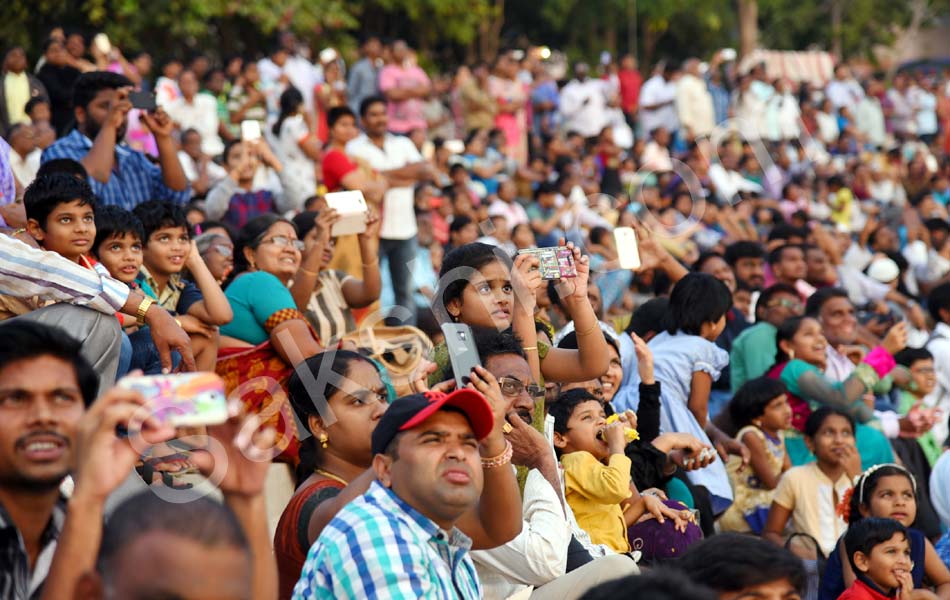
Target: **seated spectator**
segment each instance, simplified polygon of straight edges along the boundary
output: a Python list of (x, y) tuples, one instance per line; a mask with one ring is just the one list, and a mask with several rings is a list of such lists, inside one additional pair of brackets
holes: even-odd
[(528, 206), (526, 210), (539, 247), (548, 247), (557, 245), (559, 240), (565, 237), (565, 233), (561, 226), (562, 219), (570, 209), (570, 205), (566, 203), (557, 206), (557, 189), (555, 185), (547, 182), (542, 182), (535, 191), (534, 202)]
[(219, 285), (223, 285), (233, 269), (234, 263), (234, 246), (227, 232), (215, 229), (195, 237), (195, 243), (198, 251), (215, 280)]
[(334, 224), (339, 221), (340, 215), (333, 209), (326, 208), (319, 212), (306, 212), (298, 214), (293, 220), (305, 245), (300, 266), (295, 276), (292, 291), (299, 310), (303, 312), (323, 343), (330, 346), (338, 342), (342, 336), (356, 329), (355, 320), (350, 309), (367, 307), (378, 299), (381, 287), (378, 254), (379, 217), (374, 213), (367, 213), (366, 231), (358, 235), (362, 268), (362, 278), (356, 278), (328, 268), (334, 254), (336, 239), (330, 235)]
[[(224, 293), (206, 266), (191, 239), (191, 230), (181, 209), (168, 202), (152, 201), (137, 206), (134, 212), (143, 225), (143, 265), (136, 280), (143, 292), (176, 317), (181, 326), (191, 336), (192, 346), (199, 369), (205, 371), (213, 370), (217, 359), (218, 337), (216, 326), (226, 325), (233, 318), (233, 312)], [(186, 268), (191, 280), (183, 280), (182, 273)]]
[(724, 533), (713, 536), (694, 545), (678, 560), (673, 562), (670, 566), (693, 582), (709, 587), (717, 593), (720, 599), (761, 598), (771, 598), (787, 600), (803, 597), (807, 583), (805, 567), (801, 560), (788, 551), (751, 536), (733, 533)]
[(653, 600), (682, 600), (688, 598), (692, 600), (715, 600), (719, 597), (710, 588), (696, 584), (692, 580), (682, 577), (679, 572), (667, 569), (657, 569), (638, 575), (631, 575), (603, 583), (592, 589), (582, 596), (580, 600), (611, 600), (621, 597), (649, 598)]
[(127, 126), (127, 115), (132, 106), (128, 99), (130, 81), (123, 76), (107, 72), (90, 72), (82, 75), (76, 82), (72, 100), (77, 128), (44, 151), (42, 157), (43, 162), (58, 158), (71, 158), (82, 163), (89, 174), (89, 182), (98, 199), (104, 204), (117, 205), (130, 209), (142, 202), (153, 199), (185, 204), (191, 196), (191, 190), (177, 157), (175, 144), (171, 136), (173, 125), (167, 114), (160, 108), (153, 113), (144, 112), (140, 117), (151, 131), (158, 145), (159, 166), (155, 165), (142, 153), (130, 149), (122, 144)]
[(199, 93), (199, 80), (195, 72), (189, 69), (185, 69), (180, 74), (178, 80), (181, 95), (169, 103), (165, 108), (169, 116), (181, 132), (192, 128), (200, 134), (202, 153), (214, 158), (224, 151), (224, 145), (219, 134), (219, 120), (217, 108), (217, 102), (213, 96), (207, 93)]
[(847, 413), (835, 408), (823, 407), (810, 414), (805, 424), (805, 442), (816, 458), (815, 462), (791, 468), (781, 478), (775, 493), (762, 536), (780, 546), (786, 545), (784, 533), (789, 520), (792, 519), (791, 532), (810, 535), (816, 541), (818, 549), (825, 558), (835, 549), (835, 544), (846, 528), (845, 521), (834, 511), (837, 504), (851, 485), (852, 480), (861, 472), (861, 456), (854, 442), (854, 420)]
[[(376, 478), (365, 495), (347, 504), (326, 527), (311, 549), (293, 595), (297, 598), (378, 594), (388, 597), (417, 594), (420, 589), (430, 590), (440, 597), (481, 598), (481, 587), (469, 553), (474, 541), (457, 528), (462, 516), (478, 506), (483, 486), (518, 496), (516, 479), (509, 467), (511, 452), (500, 428), (505, 419), (497, 380), (482, 368), (472, 375), (472, 388), (444, 394), (435, 391), (397, 399), (382, 416), (372, 434), (373, 470)], [(509, 540), (521, 529), (520, 511), (516, 512), (516, 526), (502, 539)], [(482, 392), (492, 395), (491, 405)], [(441, 551), (448, 543), (449, 554)]]
[(268, 423), (278, 422), (277, 428), (279, 436), (276, 446), (288, 460), (295, 460), (297, 449), (295, 429), (283, 389), (292, 371), (292, 365), (323, 350), (320, 340), (300, 312), (288, 287), (298, 270), (304, 245), (291, 222), (272, 214), (254, 218), (241, 229), (235, 240), (234, 268), (224, 292), (233, 312), (232, 321), (220, 328), (220, 346), (215, 371), (225, 379), (228, 394), (246, 382), (255, 382), (242, 388), (241, 401), (249, 413), (261, 413), (273, 402), (281, 410), (268, 413)]
[(516, 201), (517, 187), (514, 181), (510, 179), (502, 179), (499, 184), (497, 197), (489, 206), (489, 216), (499, 215), (505, 217), (509, 227), (514, 227), (521, 224), (528, 224), (529, 220), (528, 216), (521, 204)]
[[(26, 104), (24, 111), (29, 118), (31, 123), (35, 125), (40, 122), (44, 122), (49, 123), (51, 118), (50, 103), (45, 95), (31, 98)], [(55, 131), (54, 138), (55, 140)]]
[(47, 93), (42, 83), (32, 74), (27, 72), (28, 65), (26, 53), (22, 46), (14, 46), (7, 51), (2, 64), (0, 80), (0, 134), (9, 137), (11, 126), (18, 124), (30, 124), (31, 120), (26, 107), (29, 101), (35, 98), (45, 97)]
[(80, 71), (69, 63), (69, 56), (61, 40), (49, 38), (42, 45), (44, 62), (37, 72), (37, 78), (42, 84), (46, 91), (46, 96), (49, 100), (51, 112), (51, 123), (59, 137), (66, 134), (67, 128), (73, 120), (74, 87), (81, 75)]
[(228, 175), (226, 170), (213, 161), (212, 157), (202, 151), (202, 141), (201, 134), (195, 129), (188, 128), (181, 133), (181, 149), (177, 154), (185, 175), (190, 183), (194, 198), (203, 198), (211, 188)]
[(856, 575), (856, 580), (838, 598), (842, 600), (861, 600), (885, 597), (898, 597), (909, 598), (913, 597), (914, 582), (911, 573), (915, 566), (911, 559), (910, 544), (910, 537), (905, 527), (891, 519), (879, 519), (873, 518), (865, 520), (849, 529), (845, 537), (845, 551), (849, 562)]
[(28, 186), (35, 178), (40, 166), (41, 150), (36, 147), (34, 127), (29, 124), (19, 123), (10, 127), (6, 136), (10, 146), (9, 161), (13, 175), (21, 188)]
[(257, 178), (262, 160), (272, 166), (280, 167), (263, 141), (253, 142), (246, 142), (235, 140), (227, 144), (223, 154), (224, 164), (228, 174), (208, 192), (206, 200), (206, 214), (209, 219), (222, 221), (232, 227), (240, 228), (256, 217), (276, 212), (276, 196), (270, 189), (257, 187)]
[[(942, 453), (942, 448), (930, 430), (939, 417), (934, 410), (926, 407), (924, 400), (936, 387), (935, 365), (933, 355), (924, 348), (906, 348), (895, 354), (895, 361), (909, 370), (911, 380), (906, 389), (901, 389), (897, 411), (902, 417), (914, 416), (917, 423), (916, 429), (909, 433), (911, 439), (915, 439), (922, 450), (930, 468), (934, 465)], [(929, 478), (929, 468), (926, 476)]]
[(449, 243), (447, 247), (449, 251), (462, 246), (476, 242), (479, 238), (478, 225), (469, 217), (464, 215), (460, 215), (455, 217), (449, 225)]
[(267, 119), (267, 108), (265, 95), (260, 88), (260, 75), (256, 61), (247, 60), (242, 64), (240, 75), (230, 90), (227, 106), (229, 114), (229, 125), (238, 127), (244, 120), (251, 120), (258, 121), (263, 132)]
[(304, 117), (305, 107), (302, 92), (293, 87), (289, 87), (280, 95), (280, 113), (272, 128), (273, 137), (276, 141), (276, 150), (283, 167), (280, 172), (281, 181), (284, 193), (277, 207), (279, 212), (296, 211), (302, 210), (304, 201), (316, 192), (316, 163), (320, 158), (321, 142), (313, 133)]
[(778, 327), (790, 317), (802, 316), (804, 308), (797, 291), (792, 285), (777, 283), (764, 290), (760, 295), (756, 304), (756, 323), (743, 332), (734, 340), (730, 354), (731, 387), (734, 393), (746, 382), (762, 375), (773, 365), (777, 348), (775, 338)]

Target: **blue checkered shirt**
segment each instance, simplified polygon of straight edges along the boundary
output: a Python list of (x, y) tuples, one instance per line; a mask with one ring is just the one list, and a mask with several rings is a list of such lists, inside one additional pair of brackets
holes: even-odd
[(293, 600), (326, 599), (362, 599), (366, 598), (472, 600), (482, 597), (479, 581), (469, 553), (472, 541), (457, 529), (447, 533), (380, 484), (374, 481), (366, 494), (348, 504), (327, 526), (310, 550), (293, 595)]
[[(172, 190), (164, 184), (160, 167), (150, 162), (146, 155), (123, 145), (117, 145), (114, 165), (108, 182), (103, 183), (90, 176), (88, 181), (100, 202), (107, 205), (114, 205), (130, 210), (139, 204), (149, 200), (165, 200), (181, 205), (187, 204), (191, 197), (190, 185), (183, 191)], [(93, 142), (78, 130), (73, 130), (70, 134), (60, 139), (43, 151), (41, 159), (44, 163), (53, 159), (68, 158), (79, 161), (92, 149)]]

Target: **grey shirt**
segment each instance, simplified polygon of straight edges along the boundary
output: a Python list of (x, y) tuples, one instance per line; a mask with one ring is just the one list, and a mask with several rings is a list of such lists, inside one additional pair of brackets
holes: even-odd
[(370, 59), (364, 57), (355, 63), (349, 73), (348, 84), (349, 107), (358, 115), (361, 102), (368, 97), (380, 94), (378, 80), (379, 70)]

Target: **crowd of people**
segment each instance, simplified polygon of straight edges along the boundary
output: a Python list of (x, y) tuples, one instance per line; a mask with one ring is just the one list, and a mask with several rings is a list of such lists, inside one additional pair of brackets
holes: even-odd
[[(262, 56), (169, 58), (156, 70), (148, 51), (127, 57), (106, 38), (55, 28), (32, 66), (23, 47), (6, 50), (0, 80), (0, 598), (590, 598), (950, 599), (950, 79), (935, 73), (899, 73), (890, 80), (838, 64), (831, 80), (790, 81), (757, 64), (741, 71), (730, 53), (657, 64), (645, 78), (632, 55), (560, 72), (539, 48), (503, 50), (493, 62), (461, 66), (453, 74), (426, 73), (405, 41), (365, 36), (351, 65), (333, 47), (314, 53), (287, 31)], [(174, 429), (121, 381), (125, 376), (191, 372), (217, 372), (229, 397), (227, 422)], [(368, 207), (360, 233), (335, 235), (344, 217), (325, 195), (360, 191)], [(574, 269), (555, 278), (533, 249), (551, 247)], [(612, 235), (619, 226), (635, 230), (638, 268), (624, 270), (632, 250)], [(455, 341), (475, 347), (479, 365), (463, 373)]]

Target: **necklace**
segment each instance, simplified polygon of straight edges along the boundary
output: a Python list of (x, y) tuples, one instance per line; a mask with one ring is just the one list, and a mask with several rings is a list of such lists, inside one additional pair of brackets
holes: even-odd
[(319, 474), (343, 484), (344, 486), (349, 485), (347, 481), (335, 475), (324, 470), (319, 468), (315, 468), (314, 471)]

